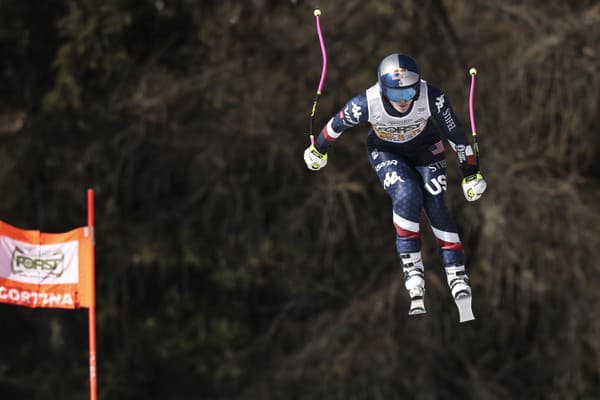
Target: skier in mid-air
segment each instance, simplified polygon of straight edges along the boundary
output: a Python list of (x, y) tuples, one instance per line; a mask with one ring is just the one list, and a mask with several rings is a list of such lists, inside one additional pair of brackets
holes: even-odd
[(422, 80), (417, 62), (410, 56), (403, 54), (391, 54), (380, 62), (377, 69), (377, 82), (370, 88), (349, 100), (337, 114), (332, 117), (304, 153), (304, 160), (310, 170), (319, 170), (327, 164), (329, 146), (346, 130), (364, 122), (372, 124), (367, 136), (367, 146), (370, 162), (386, 192), (390, 195), (393, 207), (393, 222), (396, 232), (396, 247), (403, 266), (404, 282), (411, 300), (409, 315), (425, 313), (424, 295), (425, 291), (424, 267), (421, 256), (420, 217), (424, 209), (438, 244), (441, 259), (452, 295), (459, 308), (461, 322), (474, 318), (471, 311), (471, 289), (465, 267), (465, 257), (457, 227), (446, 206), (444, 196), (447, 186), (444, 144), (440, 135), (440, 129), (456, 154), (463, 175), (462, 186), (467, 201), (474, 201), (480, 198), (487, 186), (479, 170), (473, 150), (466, 137), (464, 128), (454, 112), (446, 95), (439, 89)]

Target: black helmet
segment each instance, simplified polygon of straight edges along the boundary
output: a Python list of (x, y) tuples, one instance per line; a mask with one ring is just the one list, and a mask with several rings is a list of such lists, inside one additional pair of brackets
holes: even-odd
[(383, 96), (392, 101), (409, 100), (418, 97), (420, 81), (420, 71), (418, 65), (414, 59), (407, 55), (399, 53), (395, 53), (384, 58), (379, 64), (377, 70), (378, 80)]

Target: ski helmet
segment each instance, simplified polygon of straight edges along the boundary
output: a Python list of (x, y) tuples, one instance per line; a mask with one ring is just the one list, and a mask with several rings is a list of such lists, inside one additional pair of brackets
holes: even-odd
[(395, 53), (384, 58), (379, 64), (377, 70), (378, 80), (383, 96), (391, 101), (411, 100), (418, 97), (420, 82), (420, 71), (417, 62), (410, 56), (400, 53)]

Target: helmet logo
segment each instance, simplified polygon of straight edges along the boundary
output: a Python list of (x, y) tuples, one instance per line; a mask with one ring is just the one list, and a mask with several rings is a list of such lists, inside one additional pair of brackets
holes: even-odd
[(399, 68), (395, 68), (392, 73), (392, 80), (396, 80), (399, 81), (397, 85), (402, 86), (403, 85), (403, 81), (407, 76), (407, 74), (408, 70), (404, 68), (400, 67)]
[(392, 73), (393, 75), (392, 79), (396, 80), (401, 78), (406, 75), (407, 69), (400, 67), (399, 68), (395, 68)]

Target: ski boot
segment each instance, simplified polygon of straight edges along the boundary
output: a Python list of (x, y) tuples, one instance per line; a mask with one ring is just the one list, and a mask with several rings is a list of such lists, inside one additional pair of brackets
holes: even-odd
[(475, 319), (472, 311), (471, 302), (472, 296), (471, 289), (464, 265), (455, 265), (457, 266), (446, 267), (445, 270), (449, 287), (450, 287), (453, 298), (457, 306), (459, 313), (459, 320), (461, 323)]
[(426, 313), (424, 302), (425, 287), (424, 272), (424, 268), (421, 257), (421, 252), (409, 253), (401, 254), (401, 258), (403, 266), (405, 288), (409, 291), (410, 301), (410, 308), (408, 314), (413, 315), (422, 314)]

